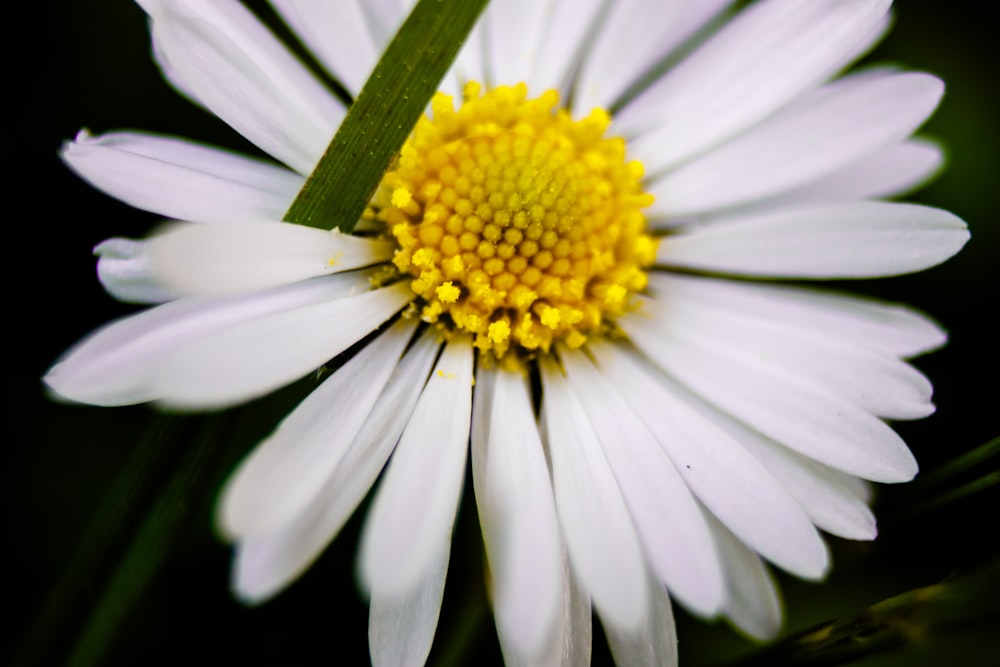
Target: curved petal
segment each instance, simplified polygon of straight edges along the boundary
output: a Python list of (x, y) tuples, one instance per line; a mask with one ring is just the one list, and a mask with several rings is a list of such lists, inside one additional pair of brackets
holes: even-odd
[(673, 36), (686, 3), (684, 0), (662, 0), (654, 3), (647, 0), (624, 0), (613, 3), (607, 3), (595, 26), (594, 34), (582, 55), (582, 63), (574, 85), (574, 109), (586, 114), (594, 107), (608, 108), (622, 93), (676, 44)]
[(930, 141), (916, 138), (877, 151), (833, 173), (793, 190), (761, 202), (761, 206), (780, 207), (794, 204), (851, 200), (887, 198), (902, 195), (917, 188), (933, 178), (940, 170), (944, 162), (944, 155), (940, 146)]
[(552, 463), (553, 486), (560, 522), (568, 546), (571, 563), (605, 620), (623, 631), (634, 631), (642, 622), (647, 602), (643, 556), (625, 503), (584, 410), (577, 400), (568, 383), (550, 358), (544, 357), (541, 361), (545, 430)]
[(693, 493), (724, 523), (744, 541), (777, 565), (803, 578), (815, 579), (824, 575), (828, 566), (828, 556), (825, 546), (807, 516), (770, 473), (735, 440), (715, 423), (686, 404), (668, 377), (652, 374), (647, 361), (637, 359), (620, 346), (601, 343), (590, 343), (590, 348), (608, 379), (655, 436)]
[(155, 53), (167, 60), (164, 73), (216, 115), (263, 150), (302, 174), (309, 174), (328, 144), (345, 113), (343, 108), (290, 52), (241, 4), (232, 0), (201, 2), (194, 0), (139, 0), (151, 19)]
[[(886, 72), (875, 76), (864, 74), (843, 79), (812, 92), (736, 138), (654, 181), (648, 191), (657, 199), (647, 212), (650, 217), (684, 216), (746, 204), (800, 186), (846, 166), (883, 147), (898, 143), (910, 135), (935, 109), (943, 93), (943, 82), (930, 74)], [(630, 145), (634, 154), (652, 174), (659, 171), (659, 148), (639, 140)]]
[(605, 625), (606, 637), (616, 665), (641, 665), (671, 667), (678, 665), (677, 637), (670, 599), (667, 591), (657, 579), (647, 572), (648, 604), (644, 624), (635, 632), (622, 632), (609, 623)]
[(44, 380), (62, 398), (104, 406), (138, 403), (163, 398), (156, 381), (158, 372), (182, 348), (202, 338), (276, 313), (313, 306), (342, 298), (354, 292), (368, 290), (369, 274), (359, 272), (352, 274), (340, 274), (252, 294), (229, 297), (195, 297), (180, 299), (106, 325), (75, 346), (50, 369)]
[(562, 667), (572, 667), (591, 664), (592, 638), (592, 616), (590, 595), (583, 588), (571, 568), (567, 551), (564, 544), (562, 552), (564, 596), (562, 610), (562, 625), (563, 631), (558, 663), (541, 663), (545, 664), (558, 664)]
[(395, 244), (385, 239), (371, 239), (289, 223), (273, 222), (247, 222), (240, 225), (173, 225), (150, 239), (149, 256), (154, 276), (158, 281), (176, 293), (209, 295), (251, 291), (373, 265), (391, 259)]
[(714, 535), (725, 561), (728, 593), (724, 614), (736, 627), (755, 639), (764, 640), (773, 638), (779, 631), (782, 619), (782, 610), (777, 588), (770, 574), (760, 558), (719, 522), (709, 518)]
[(576, 111), (586, 115), (594, 106), (608, 109), (618, 106), (626, 94), (639, 82), (643, 82), (660, 62), (730, 4), (733, 0), (673, 0), (666, 2), (659, 0), (622, 0), (606, 4), (604, 12), (595, 26), (593, 39), (585, 48), (581, 57), (582, 63), (575, 82), (573, 106)]
[(914, 419), (927, 416), (935, 410), (931, 402), (932, 386), (922, 374), (903, 361), (830, 336), (821, 330), (784, 325), (754, 313), (730, 311), (698, 298), (697, 282), (681, 283), (682, 289), (671, 289), (672, 283), (657, 276), (655, 298), (641, 300), (643, 315), (653, 320), (657, 329), (666, 335), (701, 346), (726, 351), (734, 356), (752, 358), (806, 382), (815, 384), (880, 417), (898, 419)]
[(657, 262), (665, 265), (726, 273), (767, 277), (821, 279), (890, 276), (919, 271), (941, 263), (958, 252), (970, 237), (962, 219), (944, 210), (910, 204), (879, 202), (853, 202), (842, 204), (804, 206), (727, 218), (701, 227), (690, 227), (663, 240), (657, 252)]
[[(486, 70), (493, 85), (512, 85), (526, 80), (538, 61), (548, 17), (555, 8), (555, 0), (508, 0), (490, 4), (482, 19), (487, 57)], [(542, 91), (531, 91), (536, 95)]]
[(902, 357), (909, 357), (942, 346), (947, 338), (945, 332), (930, 319), (904, 306), (877, 302), (866, 298), (842, 295), (813, 289), (718, 279), (651, 272), (650, 283), (654, 291), (680, 295), (732, 313), (758, 317), (788, 327), (804, 331), (823, 332), (831, 338), (870, 349), (881, 354)]
[(625, 107), (617, 119), (619, 129), (632, 137), (649, 130), (648, 140), (660, 146), (658, 158), (661, 170), (673, 166), (723, 141), (759, 121), (842, 68), (881, 32), (890, 0), (859, 0), (851, 3), (840, 0), (764, 0), (745, 9), (714, 36)]
[(133, 303), (155, 304), (173, 300), (179, 295), (158, 282), (152, 274), (148, 253), (148, 242), (121, 238), (111, 238), (94, 247), (94, 254), (98, 256), (97, 271), (100, 282), (113, 297), (121, 301)]
[(748, 356), (737, 356), (733, 351), (702, 346), (659, 331), (649, 320), (634, 316), (621, 318), (619, 323), (643, 353), (673, 377), (710, 402), (764, 434), (815, 460), (853, 475), (881, 482), (899, 482), (911, 480), (917, 470), (916, 460), (899, 436), (881, 420), (841, 398), (765, 362)]
[(128, 204), (169, 218), (198, 222), (241, 222), (247, 220), (280, 220), (304, 183), (303, 177), (282, 167), (220, 149), (177, 138), (134, 132), (115, 132), (95, 136), (82, 129), (73, 140), (63, 145), (60, 155), (69, 167), (91, 185)]
[(449, 560), (450, 539), (435, 544), (435, 549), (427, 557), (427, 566), (410, 590), (383, 592), (382, 582), (375, 581), (372, 588), (369, 621), (369, 644), (373, 667), (421, 667), (429, 654), (440, 611)]
[(401, 320), (387, 331), (368, 344), (307, 396), (238, 467), (224, 489), (221, 498), (220, 527), (231, 539), (264, 536), (290, 522), (306, 508), (320, 491), (367, 420), (415, 329), (415, 322)]
[(544, 653), (554, 632), (563, 597), (560, 538), (550, 479), (525, 380), (520, 372), (490, 370), (477, 370), (472, 452), (475, 490), (485, 546), (493, 581), (493, 599), (497, 629), (506, 650), (533, 664)]
[(416, 0), (357, 0), (361, 6), (364, 12), (373, 41), (381, 51), (388, 44), (403, 21), (416, 3)]
[(784, 487), (800, 505), (810, 519), (818, 528), (841, 538), (855, 540), (873, 540), (878, 535), (875, 517), (868, 505), (845, 480), (847, 476), (797, 453), (714, 410), (713, 419), (730, 433), (781, 482)]
[(526, 656), (515, 651), (503, 634), (499, 637), (505, 665), (512, 667), (531, 667), (552, 665), (562, 667), (575, 667), (591, 664), (592, 638), (592, 613), (590, 596), (583, 588), (571, 569), (564, 541), (560, 541), (560, 566), (563, 596), (561, 600), (556, 626), (548, 638), (544, 650), (531, 656)]
[(473, 355), (470, 342), (464, 338), (455, 338), (447, 343), (405, 429), (373, 502), (362, 536), (360, 550), (360, 572), (365, 586), (388, 597), (408, 597), (427, 575), (442, 544), (450, 543), (452, 528), (463, 482), (469, 435), (473, 370)]
[[(276, 531), (258, 537), (242, 538), (236, 545), (233, 568), (233, 589), (238, 598), (253, 603), (264, 601), (281, 590), (302, 573), (332, 540), (369, 491), (395, 446), (411, 414), (440, 348), (434, 336), (425, 333), (403, 357), (362, 426), (319, 493), (293, 521)], [(228, 500), (224, 496), (221, 508), (222, 514), (227, 511)], [(225, 530), (225, 516), (220, 518)]]
[(550, 88), (558, 91), (562, 100), (569, 99), (572, 75), (586, 47), (586, 39), (603, 4), (600, 0), (553, 0), (534, 62), (525, 76), (525, 80), (532, 97)]
[(723, 601), (724, 585), (718, 556), (698, 505), (668, 456), (622, 397), (608, 387), (609, 383), (581, 352), (560, 350), (560, 355), (572, 387), (576, 392), (594, 428), (626, 502), (653, 573), (673, 591), (674, 596), (699, 615), (710, 616), (717, 612)]
[(157, 371), (154, 383), (162, 403), (183, 407), (220, 407), (256, 398), (309, 373), (371, 332), (405, 306), (414, 296), (407, 285), (396, 285), (328, 302), (267, 315), (199, 338), (175, 352)]
[(456, 107), (460, 106), (465, 84), (471, 81), (478, 82), (485, 85), (489, 85), (489, 75), (486, 69), (487, 61), (485, 39), (486, 27), (485, 18), (481, 18), (477, 24), (469, 34), (458, 54), (449, 71), (441, 83), (439, 88), (440, 92), (452, 96)]
[(339, 80), (346, 90), (356, 97), (378, 60), (384, 45), (375, 41), (370, 31), (363, 3), (350, 0), (343, 2), (316, 2), (312, 0), (268, 0), (286, 23), (307, 46), (331, 75)]

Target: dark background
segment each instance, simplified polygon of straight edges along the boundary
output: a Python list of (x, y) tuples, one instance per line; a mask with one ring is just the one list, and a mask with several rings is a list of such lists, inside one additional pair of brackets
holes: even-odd
[[(218, 120), (185, 101), (164, 84), (150, 57), (144, 14), (129, 0), (63, 0), (8, 8), (6, 50), (14, 91), (6, 93), (6, 195), (15, 208), (5, 219), (8, 254), (4, 264), (5, 422), (9, 424), (3, 447), (8, 539), (4, 554), (9, 619), (1, 650), (27, 664), (62, 664), (73, 656), (102, 656), (107, 665), (164, 664), (186, 661), (258, 664), (365, 664), (367, 610), (353, 583), (353, 551), (360, 521), (353, 519), (321, 560), (286, 592), (262, 607), (247, 608), (228, 595), (228, 549), (212, 531), (213, 496), (226, 472), (308, 389), (301, 383), (225, 416), (164, 418), (144, 406), (106, 409), (52, 403), (38, 380), (58, 355), (93, 328), (135, 309), (107, 298), (96, 280), (91, 248), (110, 235), (142, 236), (157, 220), (94, 191), (71, 174), (57, 158), (58, 145), (84, 126), (95, 132), (131, 128), (183, 135), (248, 152), (255, 150)], [(907, 302), (933, 315), (951, 331), (948, 347), (916, 362), (935, 384), (938, 412), (927, 420), (897, 425), (927, 474), (998, 435), (997, 303), (1000, 290), (997, 179), (1000, 174), (1000, 144), (996, 44), (989, 2), (951, 4), (926, 0), (902, 0), (896, 4), (896, 26), (871, 59), (938, 73), (947, 83), (946, 99), (922, 133), (943, 140), (950, 155), (948, 168), (934, 183), (910, 199), (952, 210), (968, 222), (974, 238), (960, 255), (945, 265), (917, 275), (848, 286), (884, 298)], [(781, 576), (789, 634), (834, 617), (850, 618), (880, 600), (978, 570), (1000, 556), (997, 542), (998, 486), (929, 508), (921, 506), (938, 493), (993, 473), (1000, 467), (996, 458), (961, 476), (950, 476), (938, 486), (881, 487), (875, 500), (882, 534), (873, 545), (831, 540), (836, 567), (828, 583), (814, 586)], [(482, 558), (471, 495), (467, 493), (460, 514), (445, 604), (432, 661), (499, 663), (494, 631), (483, 600)], [(972, 599), (959, 622), (927, 632), (915, 628), (909, 646), (858, 661), (858, 665), (991, 665), (1000, 648), (995, 618), (985, 618)], [(718, 664), (756, 649), (722, 624), (705, 624), (677, 613), (684, 665)], [(594, 664), (608, 663), (606, 648), (596, 639)], [(156, 503), (165, 492), (176, 501)]]

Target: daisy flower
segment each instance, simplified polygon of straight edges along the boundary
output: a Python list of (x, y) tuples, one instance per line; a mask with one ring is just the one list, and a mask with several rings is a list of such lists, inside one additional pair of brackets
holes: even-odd
[[(129, 132), (77, 136), (62, 157), (84, 180), (125, 202), (179, 222), (147, 240), (110, 239), (97, 247), (99, 279), (120, 300), (162, 304), (106, 326), (68, 352), (45, 377), (58, 396), (100, 406), (152, 401), (164, 406), (216, 409), (258, 397), (335, 361), (335, 369), (235, 471), (222, 496), (219, 525), (235, 545), (233, 586), (240, 599), (262, 602), (290, 583), (318, 556), (374, 486), (359, 552), (361, 579), (371, 599), (369, 644), (375, 664), (420, 664), (430, 649), (445, 584), (452, 529), (469, 459), (485, 546), (497, 632), (508, 662), (580, 664), (589, 661), (592, 607), (619, 664), (674, 664), (673, 601), (701, 617), (721, 616), (752, 637), (771, 637), (780, 625), (779, 601), (765, 562), (804, 579), (822, 579), (830, 564), (822, 532), (857, 541), (876, 537), (867, 482), (907, 482), (918, 470), (912, 454), (884, 420), (915, 419), (932, 413), (931, 384), (905, 360), (944, 344), (943, 330), (908, 308), (781, 282), (892, 276), (929, 268), (956, 254), (969, 237), (964, 222), (944, 210), (884, 201), (928, 180), (943, 162), (937, 145), (911, 136), (941, 100), (943, 85), (935, 76), (886, 67), (839, 75), (878, 41), (889, 25), (889, 0), (762, 0), (724, 19), (728, 0), (497, 0), (491, 4), (350, 235), (279, 222), (345, 116), (345, 107), (243, 6), (232, 0), (138, 0), (150, 17), (154, 55), (169, 82), (274, 158), (277, 164), (177, 138)], [(405, 13), (405, 0), (270, 0), (294, 33), (347, 92), (356, 95)]]

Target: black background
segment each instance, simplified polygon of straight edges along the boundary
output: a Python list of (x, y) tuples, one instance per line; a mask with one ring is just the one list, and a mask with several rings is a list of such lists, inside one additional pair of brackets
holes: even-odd
[[(102, 195), (73, 176), (57, 158), (58, 145), (85, 126), (96, 132), (128, 127), (182, 135), (249, 152), (256, 150), (216, 119), (180, 98), (162, 81), (150, 56), (144, 13), (128, 0), (64, 0), (7, 7), (7, 60), (5, 194), (14, 207), (5, 216), (4, 307), (4, 493), (8, 495), (6, 564), (9, 618), (3, 652), (20, 652), (25, 664), (65, 662), (117, 565), (121, 546), (138, 526), (133, 516), (114, 540), (81, 555), (86, 536), (106, 526), (102, 505), (130, 463), (155, 415), (146, 407), (103, 409), (54, 403), (46, 397), (39, 378), (60, 353), (98, 325), (135, 309), (106, 297), (96, 279), (91, 248), (108, 236), (142, 236), (157, 219)], [(974, 237), (960, 255), (945, 265), (914, 276), (846, 286), (913, 305), (933, 315), (951, 331), (948, 347), (916, 362), (935, 384), (937, 413), (924, 421), (897, 425), (927, 472), (999, 434), (997, 340), (1000, 144), (996, 44), (989, 4), (904, 0), (896, 4), (896, 28), (871, 58), (938, 73), (947, 83), (946, 99), (923, 133), (943, 140), (950, 155), (947, 171), (912, 199), (951, 210), (968, 221)], [(365, 664), (367, 612), (353, 581), (353, 554), (359, 521), (355, 516), (323, 558), (291, 588), (267, 605), (248, 609), (228, 595), (228, 549), (215, 535), (211, 521), (215, 489), (234, 460), (270, 429), (307, 389), (301, 383), (230, 416), (200, 488), (186, 496), (187, 511), (147, 589), (138, 589), (106, 657), (108, 664), (164, 664), (186, 661), (256, 664)], [(848, 617), (879, 600), (971, 570), (997, 558), (998, 492), (996, 488), (907, 517), (913, 499), (904, 488), (881, 488), (876, 501), (882, 535), (873, 545), (832, 541), (836, 570), (826, 585), (805, 584), (782, 576), (789, 633), (836, 616)], [(475, 511), (467, 488), (459, 519), (443, 616), (432, 661), (470, 639), (464, 659), (481, 665), (500, 661), (492, 624), (485, 612)], [(914, 647), (857, 662), (862, 665), (988, 665), (1000, 647), (988, 622), (974, 619), (917, 641)], [(721, 624), (707, 625), (679, 613), (678, 624), (684, 665), (714, 664), (754, 648)], [(186, 420), (179, 436), (158, 449), (163, 463), (138, 487), (136, 504), (149, 503), (180, 461), (196, 425)], [(45, 609), (63, 610), (40, 632), (36, 629)], [(609, 662), (605, 647), (596, 641), (594, 664)], [(999, 466), (994, 459), (980, 474)]]

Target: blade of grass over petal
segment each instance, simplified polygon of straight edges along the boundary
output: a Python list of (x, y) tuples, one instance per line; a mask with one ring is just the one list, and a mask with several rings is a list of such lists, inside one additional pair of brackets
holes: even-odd
[(489, 0), (419, 0), (385, 51), (321, 159), (284, 217), (284, 221), (325, 229), (336, 228), (345, 233), (351, 232), (361, 216), (379, 181), (420, 117)]

